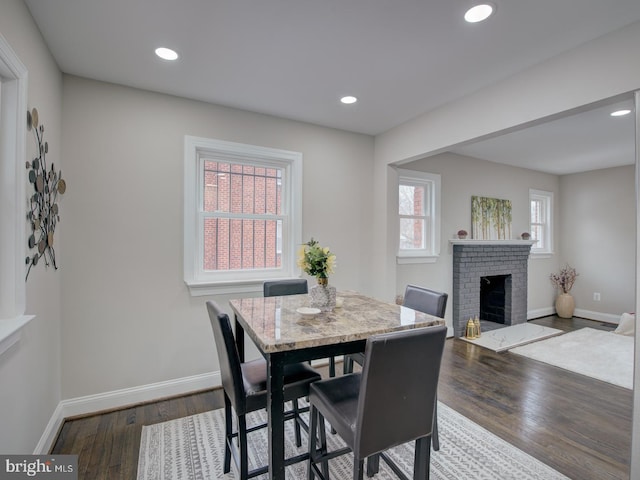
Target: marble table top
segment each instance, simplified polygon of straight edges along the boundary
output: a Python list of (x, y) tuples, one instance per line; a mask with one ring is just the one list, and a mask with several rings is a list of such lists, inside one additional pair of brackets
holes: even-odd
[(444, 325), (443, 319), (391, 303), (383, 302), (352, 291), (340, 291), (337, 297), (343, 299), (342, 306), (327, 312), (323, 312), (313, 315), (304, 315), (297, 312), (298, 307), (309, 307), (309, 296), (305, 294), (276, 297), (261, 297), (236, 299), (230, 300), (230, 305), (244, 331), (263, 352), (272, 353), (361, 340), (375, 334), (426, 326)]

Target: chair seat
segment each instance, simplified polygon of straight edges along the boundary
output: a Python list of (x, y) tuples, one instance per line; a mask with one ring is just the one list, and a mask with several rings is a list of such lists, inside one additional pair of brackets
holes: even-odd
[[(265, 359), (257, 359), (257, 360), (246, 362), (241, 365), (244, 387), (246, 392), (247, 412), (265, 408), (267, 392), (267, 367)], [(285, 401), (293, 400), (307, 395), (308, 388), (310, 383), (321, 379), (321, 375), (306, 363), (297, 363), (284, 366), (284, 397)]]
[(353, 446), (356, 424), (358, 401), (361, 379), (361, 373), (355, 373), (325, 380), (311, 384), (309, 394), (310, 403), (317, 405), (320, 411), (322, 411), (326, 419), (340, 436), (344, 439), (347, 445)]

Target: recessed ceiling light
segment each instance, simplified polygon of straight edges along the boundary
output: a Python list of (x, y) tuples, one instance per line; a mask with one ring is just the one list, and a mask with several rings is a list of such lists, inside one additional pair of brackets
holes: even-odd
[(165, 60), (175, 60), (179, 57), (178, 56), (177, 52), (171, 49), (164, 47), (160, 47), (155, 50), (156, 55), (161, 58)]
[(628, 109), (622, 109), (612, 112), (610, 115), (614, 117), (623, 116), (628, 114), (632, 111)]
[(485, 20), (492, 15), (495, 9), (494, 5), (488, 4), (481, 4), (475, 6), (471, 8), (465, 13), (464, 17), (466, 21), (470, 23), (474, 23), (479, 22)]
[(345, 96), (341, 98), (340, 101), (345, 104), (351, 104), (356, 103), (358, 99), (354, 96)]

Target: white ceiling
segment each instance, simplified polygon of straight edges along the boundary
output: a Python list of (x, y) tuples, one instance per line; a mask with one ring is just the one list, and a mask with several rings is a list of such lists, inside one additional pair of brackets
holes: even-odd
[[(485, 23), (467, 24), (461, 16), (472, 3), (468, 0), (60, 0), (25, 0), (62, 72), (70, 74), (371, 135), (381, 133), (423, 113), (607, 33), (640, 20), (640, 0), (497, 0), (497, 13)], [(178, 50), (181, 58), (173, 64), (156, 58), (152, 51), (160, 45)], [(356, 105), (342, 105), (338, 99), (346, 93), (360, 98)]]
[(559, 175), (575, 173), (633, 164), (635, 160), (635, 118), (633, 113), (622, 117), (611, 117), (609, 113), (622, 109), (633, 109), (633, 103), (631, 99), (592, 108), (582, 112), (545, 122), (516, 131), (466, 145), (450, 148), (452, 152), (477, 158)]

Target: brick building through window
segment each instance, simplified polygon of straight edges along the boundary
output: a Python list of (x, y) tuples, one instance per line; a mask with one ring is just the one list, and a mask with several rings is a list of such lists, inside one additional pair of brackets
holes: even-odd
[(203, 211), (213, 213), (204, 219), (204, 250), (203, 254), (204, 270), (212, 271), (275, 268), (281, 267), (282, 218), (282, 169), (211, 160), (204, 160), (204, 180)]

